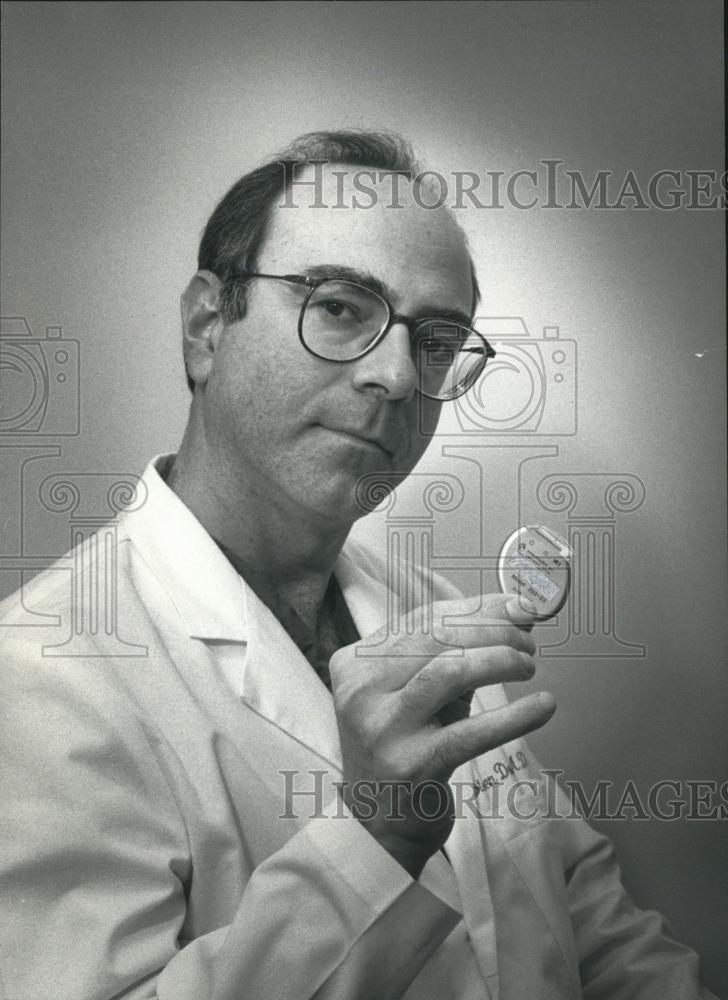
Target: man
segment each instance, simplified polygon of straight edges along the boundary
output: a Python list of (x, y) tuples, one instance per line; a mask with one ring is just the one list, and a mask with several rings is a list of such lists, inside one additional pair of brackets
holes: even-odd
[[(435, 602), (411, 611), (399, 629), (386, 622), (391, 596), (382, 561), (346, 539), (362, 511), (360, 485), (371, 475), (392, 487), (417, 463), (427, 443), (417, 428), (476, 380), (492, 351), (470, 326), (478, 291), (464, 236), (446, 209), (428, 210), (408, 179), (417, 171), (406, 145), (391, 137), (361, 132), (305, 136), (281, 158), (244, 177), (219, 204), (203, 235), (198, 269), (182, 298), (185, 361), (194, 399), (179, 454), (158, 459), (144, 473), (145, 504), (120, 518), (118, 554), (118, 617), (146, 657), (108, 656), (108, 637), (98, 632), (94, 656), (44, 657), (47, 634), (18, 626), (23, 606), (70, 621), (68, 574), (49, 571), (4, 606), (5, 807), (4, 897), (8, 906), (2, 976), (11, 1000), (185, 1000), (405, 998), (691, 998), (701, 996), (694, 953), (665, 937), (658, 916), (636, 911), (622, 889), (610, 845), (582, 823), (540, 807), (547, 789), (519, 738), (549, 720), (555, 705), (547, 693), (506, 701), (499, 684), (531, 677), (535, 668), (529, 611), (499, 595), (466, 602), (443, 580), (430, 581)], [(530, 778), (516, 809), (487, 811), (498, 790), (481, 779), (510, 759)], [(368, 169), (376, 196), (367, 211), (355, 208), (356, 169)], [(476, 809), (461, 793), (482, 786)]]

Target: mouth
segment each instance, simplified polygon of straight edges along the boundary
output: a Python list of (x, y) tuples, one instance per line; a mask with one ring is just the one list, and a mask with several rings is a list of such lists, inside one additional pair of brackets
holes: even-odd
[(376, 454), (385, 456), (388, 458), (392, 458), (392, 452), (376, 438), (368, 437), (362, 434), (356, 432), (330, 428), (321, 426), (325, 430), (346, 442), (355, 444)]

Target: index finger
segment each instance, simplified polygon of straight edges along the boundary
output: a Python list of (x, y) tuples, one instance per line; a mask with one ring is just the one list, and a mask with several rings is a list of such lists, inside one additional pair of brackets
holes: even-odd
[(404, 685), (423, 667), (436, 657), (445, 655), (462, 656), (465, 649), (493, 646), (508, 646), (531, 655), (536, 652), (536, 644), (526, 630), (533, 617), (510, 596), (498, 594), (441, 601), (420, 606), (351, 646), (360, 665), (366, 665), (369, 673), (386, 673), (386, 688), (396, 689)]
[(444, 645), (469, 648), (488, 645), (510, 645), (519, 650), (532, 654), (536, 651), (535, 641), (525, 633), (530, 632), (538, 610), (530, 601), (508, 594), (482, 594), (477, 597), (439, 603), (436, 607), (442, 610), (439, 624), (433, 627), (435, 638)]

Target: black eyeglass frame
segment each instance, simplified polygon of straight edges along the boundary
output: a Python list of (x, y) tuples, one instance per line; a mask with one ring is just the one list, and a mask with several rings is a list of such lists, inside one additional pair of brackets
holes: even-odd
[[(368, 285), (353, 280), (348, 277), (332, 275), (317, 278), (298, 274), (277, 275), (250, 271), (241, 271), (228, 276), (226, 283), (239, 279), (252, 278), (260, 278), (284, 281), (304, 286), (309, 289), (301, 306), (298, 321), (298, 334), (299, 340), (306, 351), (317, 358), (336, 364), (346, 364), (364, 357), (379, 345), (395, 323), (403, 323), (407, 328), (411, 338), (414, 338), (419, 328), (428, 323), (439, 322), (466, 330), (478, 337), (483, 342), (483, 363), (473, 376), (466, 381), (460, 391), (446, 397), (435, 396), (423, 391), (418, 385), (418, 392), (428, 398), (443, 401), (449, 401), (463, 395), (472, 387), (484, 370), (488, 360), (496, 357), (496, 352), (484, 336), (472, 327), (456, 321), (435, 316), (415, 319), (396, 313), (384, 297)], [(366, 348), (353, 357), (344, 359), (333, 359), (317, 353), (306, 343), (303, 333), (303, 322), (307, 306), (316, 289), (326, 283), (332, 281), (341, 281), (362, 289), (378, 298), (385, 306), (388, 318), (380, 331)]]

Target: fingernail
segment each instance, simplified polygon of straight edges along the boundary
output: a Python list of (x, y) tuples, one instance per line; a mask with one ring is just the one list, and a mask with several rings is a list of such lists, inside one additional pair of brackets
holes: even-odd
[(510, 599), (506, 606), (507, 613), (511, 616), (515, 616), (521, 614), (529, 614), (533, 615), (537, 614), (538, 610), (534, 604), (529, 599), (519, 596)]

